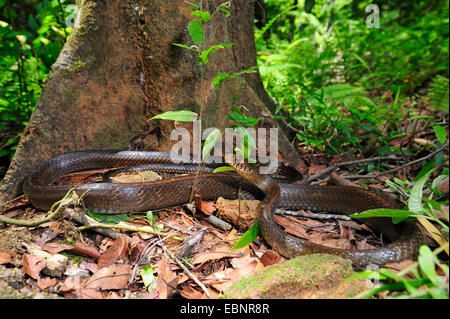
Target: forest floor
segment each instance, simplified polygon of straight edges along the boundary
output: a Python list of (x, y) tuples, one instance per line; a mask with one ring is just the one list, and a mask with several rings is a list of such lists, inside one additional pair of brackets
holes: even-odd
[[(255, 221), (256, 201), (218, 199), (214, 201), (204, 201), (198, 195), (192, 203), (152, 212), (123, 215), (87, 215), (82, 205), (60, 204), (65, 211), (60, 217), (32, 227), (0, 224), (0, 279), (7, 283), (15, 291), (6, 293), (6, 288), (0, 288), (6, 298), (29, 298), (47, 296), (70, 298), (112, 299), (117, 298), (184, 298), (188, 299), (219, 298), (237, 281), (271, 265), (282, 263), (286, 259), (273, 251), (260, 235), (250, 244), (238, 249), (232, 249), (240, 237)], [(343, 216), (328, 216), (324, 219), (308, 211), (286, 212), (279, 210), (274, 219), (288, 233), (306, 240), (333, 247), (349, 249), (367, 249), (384, 245), (383, 237), (364, 225)], [(405, 180), (414, 180), (420, 161), (415, 165), (400, 166), (390, 165), (391, 174), (383, 174), (371, 179), (359, 178), (352, 182), (342, 177), (343, 174), (360, 174), (353, 166), (339, 164), (349, 160), (339, 155), (331, 155), (304, 147), (299, 147), (299, 152), (309, 167), (308, 179), (322, 185), (334, 184), (363, 186), (402, 195), (402, 191), (387, 187), (385, 182), (393, 176)], [(23, 220), (39, 219), (47, 213), (35, 209), (24, 195), (11, 201), (2, 216)], [(82, 183), (97, 181), (103, 170), (69, 175), (63, 182)], [(429, 131), (419, 136), (409, 135), (390, 141), (395, 145), (428, 143)], [(407, 261), (403, 263), (386, 265), (392, 271), (397, 272), (411, 265), (414, 261)], [(82, 225), (75, 221), (78, 214), (98, 227)], [(439, 185), (444, 196), (448, 195), (448, 179)], [(428, 157), (431, 151), (417, 153), (417, 160)], [(432, 248), (437, 246), (430, 236), (428, 245)], [(448, 217), (448, 205), (442, 205), (444, 212)], [(377, 294), (378, 298), (386, 298), (386, 294)], [(375, 175), (382, 172), (372, 171)], [(448, 167), (448, 160), (443, 166)]]

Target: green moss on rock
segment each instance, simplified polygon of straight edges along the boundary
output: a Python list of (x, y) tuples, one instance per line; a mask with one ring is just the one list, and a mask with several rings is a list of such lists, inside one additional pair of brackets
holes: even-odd
[(365, 279), (361, 278), (348, 280), (343, 280), (354, 272), (350, 261), (333, 255), (323, 254), (316, 254), (297, 257), (281, 264), (272, 265), (261, 270), (234, 283), (224, 294), (224, 298), (334, 298), (348, 298), (361, 292), (367, 288)]

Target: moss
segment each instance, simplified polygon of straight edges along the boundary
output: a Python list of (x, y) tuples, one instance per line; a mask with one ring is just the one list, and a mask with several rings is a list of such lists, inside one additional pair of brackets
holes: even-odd
[(65, 70), (67, 75), (70, 77), (72, 77), (72, 75), (80, 70), (84, 65), (84, 63), (82, 61), (78, 60), (79, 61), (74, 61), (70, 67)]
[(234, 283), (225, 293), (225, 298), (278, 298), (295, 297), (314, 294), (322, 294), (327, 291), (340, 291), (339, 287), (345, 275), (352, 273), (351, 262), (336, 256), (325, 254), (317, 254), (298, 257), (282, 264), (272, 265), (261, 270)]

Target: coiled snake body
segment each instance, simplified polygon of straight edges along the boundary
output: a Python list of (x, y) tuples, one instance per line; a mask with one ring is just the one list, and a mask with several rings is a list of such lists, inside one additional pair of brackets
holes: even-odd
[[(114, 214), (158, 209), (178, 205), (188, 202), (193, 188), (195, 193), (200, 194), (205, 199), (214, 199), (220, 196), (232, 199), (238, 198), (239, 190), (245, 199), (261, 199), (258, 209), (258, 218), (262, 235), (268, 243), (282, 255), (288, 258), (300, 255), (316, 253), (328, 253), (342, 256), (351, 259), (355, 268), (361, 269), (371, 264), (382, 266), (389, 261), (398, 261), (406, 259), (416, 259), (419, 246), (424, 243), (424, 234), (416, 222), (404, 222), (397, 228), (387, 219), (372, 219), (372, 226), (394, 240), (381, 248), (352, 251), (328, 247), (309, 242), (287, 234), (280, 229), (273, 219), (273, 210), (278, 207), (348, 214), (379, 207), (393, 207), (393, 203), (382, 195), (357, 187), (297, 185), (274, 182), (271, 178), (259, 175), (253, 166), (243, 163), (235, 163), (232, 158), (225, 156), (226, 161), (235, 168), (239, 175), (231, 173), (212, 173), (212, 167), (205, 167), (196, 179), (195, 175), (177, 176), (159, 181), (136, 183), (95, 183), (76, 185), (54, 185), (55, 181), (64, 175), (83, 170), (154, 164), (157, 169), (171, 168), (171, 161), (169, 153), (158, 152), (112, 151), (81, 151), (69, 153), (53, 158), (40, 166), (24, 180), (24, 192), (35, 207), (48, 210), (52, 204), (60, 199), (73, 187), (78, 194), (84, 194), (83, 200), (87, 208), (96, 213)], [(192, 166), (186, 166), (186, 171), (192, 172)], [(178, 166), (178, 171), (183, 171), (183, 166)]]

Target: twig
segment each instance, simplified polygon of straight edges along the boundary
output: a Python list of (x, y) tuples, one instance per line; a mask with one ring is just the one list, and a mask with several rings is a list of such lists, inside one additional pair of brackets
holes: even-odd
[(191, 272), (189, 270), (182, 262), (171, 253), (168, 250), (165, 246), (165, 245), (161, 243), (161, 245), (167, 255), (180, 266), (187, 275), (201, 288), (209, 299), (211, 299), (211, 296), (208, 290), (204, 284)]
[[(64, 214), (66, 218), (74, 221), (79, 224), (84, 225), (89, 225), (98, 224), (98, 221), (86, 214), (84, 210), (78, 206), (73, 209), (69, 208), (66, 209)], [(124, 234), (111, 229), (95, 228), (94, 231), (105, 236), (116, 240), (119, 236), (124, 236)], [(131, 238), (125, 235), (129, 243), (131, 242)]]
[(301, 217), (312, 218), (312, 219), (341, 220), (348, 221), (352, 220), (349, 216), (345, 215), (326, 214), (310, 213), (291, 211), (287, 210), (275, 209), (275, 214), (292, 216)]
[(400, 158), (391, 155), (389, 156), (382, 156), (365, 159), (351, 161), (343, 162), (336, 163), (317, 173), (308, 177), (304, 182), (304, 183), (308, 183), (312, 180), (319, 178), (323, 176), (329, 172), (339, 167), (344, 166), (350, 165), (359, 164), (376, 161), (381, 160), (399, 160)]
[(165, 237), (171, 236), (172, 239), (179, 241), (184, 241), (184, 238), (179, 237), (177, 236), (173, 236), (172, 234), (161, 232), (151, 229), (143, 227), (139, 227), (130, 225), (118, 224), (111, 224), (93, 223), (95, 224), (86, 225), (78, 227), (78, 230), (82, 231), (83, 230), (93, 228), (119, 229), (127, 231), (140, 232), (149, 233), (151, 234), (160, 236)]
[(47, 222), (54, 220), (60, 217), (64, 213), (65, 209), (69, 206), (77, 203), (79, 199), (78, 195), (71, 189), (60, 202), (59, 200), (59, 205), (55, 211), (50, 210), (49, 214), (45, 217), (37, 219), (27, 220), (22, 220), (0, 216), (0, 222), (16, 225), (18, 226), (35, 227)]
[(365, 175), (356, 175), (342, 176), (347, 179), (351, 179), (372, 178), (376, 178), (382, 175), (384, 175), (389, 174), (402, 169), (409, 166), (413, 165), (428, 159), (436, 154), (440, 152), (448, 146), (448, 139), (447, 142), (444, 144), (439, 148), (427, 155), (423, 157), (413, 161), (404, 164), (400, 166), (390, 170), (378, 173), (379, 174)]

